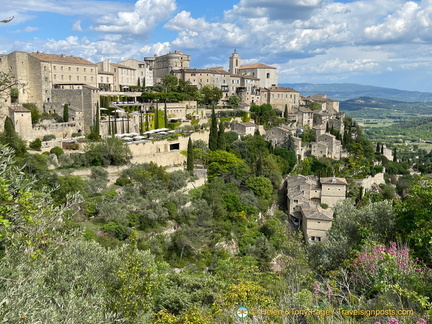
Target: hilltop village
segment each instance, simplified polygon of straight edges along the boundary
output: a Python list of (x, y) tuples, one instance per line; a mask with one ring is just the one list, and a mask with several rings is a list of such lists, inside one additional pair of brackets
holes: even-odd
[[(240, 55), (235, 51), (229, 59), (229, 71), (219, 67), (203, 69), (190, 68), (191, 57), (180, 51), (175, 51), (164, 55), (144, 58), (143, 62), (132, 59), (113, 64), (108, 59), (98, 63), (93, 63), (80, 57), (40, 53), (15, 52), (0, 56), (1, 71), (12, 74), (18, 81), (16, 98), (7, 95), (1, 103), (0, 118), (3, 123), (6, 116), (10, 117), (18, 134), (25, 140), (31, 141), (48, 136), (55, 138), (42, 144), (45, 151), (57, 145), (67, 148), (78, 142), (71, 136), (88, 134), (99, 118), (99, 136), (114, 135), (124, 139), (132, 150), (135, 162), (154, 162), (164, 166), (180, 164), (185, 160), (179, 151), (187, 149), (187, 138), (179, 138), (175, 141), (168, 140), (153, 141), (163, 135), (175, 133), (177, 129), (155, 128), (155, 108), (163, 109), (170, 121), (180, 121), (179, 126), (198, 119), (205, 123), (210, 115), (209, 107), (200, 108), (196, 101), (159, 102), (155, 100), (144, 102), (142, 98), (143, 90), (156, 85), (166, 86), (162, 79), (168, 75), (174, 76), (189, 86), (200, 90), (207, 86), (220, 90), (222, 95), (212, 105), (216, 107), (216, 111), (226, 111), (233, 96), (238, 98), (238, 107), (247, 113), (251, 105), (270, 105), (281, 112), (286, 122), (276, 127), (264, 127), (249, 121), (233, 120), (228, 126), (240, 136), (252, 135), (257, 131), (275, 145), (282, 145), (289, 136), (294, 141), (296, 157), (301, 160), (310, 155), (339, 159), (348, 155), (335, 133), (342, 134), (344, 130), (344, 113), (339, 112), (339, 102), (321, 94), (305, 97), (292, 88), (279, 87), (277, 68), (261, 63), (242, 65)], [(304, 233), (309, 240), (325, 240), (325, 233), (331, 225), (332, 215), (314, 203), (306, 207), (289, 197), (294, 223), (303, 218)], [(40, 113), (48, 117), (32, 124), (31, 110), (22, 106), (21, 103), (34, 103)], [(115, 108), (112, 116), (103, 113), (109, 108), (101, 106), (102, 97), (109, 98), (108, 106)], [(208, 142), (208, 134), (204, 131), (193, 134), (193, 138)], [(306, 144), (300, 137), (305, 132), (312, 132), (314, 140)], [(336, 182), (345, 186), (336, 196), (343, 200), (346, 195), (346, 180)], [(51, 116), (63, 116), (65, 104), (68, 106), (69, 120), (59, 120)], [(311, 225), (312, 220), (317, 218), (324, 221)], [(295, 205), (300, 216), (294, 216)], [(148, 124), (144, 129), (141, 124), (147, 120)], [(306, 204), (314, 199), (308, 195)], [(332, 186), (330, 180), (328, 190), (338, 186)], [(316, 186), (321, 187), (323, 179)], [(306, 185), (308, 179), (302, 179)], [(290, 186), (289, 195), (293, 194)]]
[(405, 157), (381, 143), (372, 144), (355, 121), (339, 111), (339, 102), (321, 93), (306, 97), (294, 89), (279, 86), (278, 68), (261, 63), (244, 65), (236, 49), (227, 60), (228, 67), (190, 68), (191, 56), (179, 51), (138, 60), (91, 62), (80, 57), (53, 54), (16, 52), (0, 56), (0, 121), (5, 125), (0, 137), (0, 318), (3, 322), (203, 324), (218, 323), (387, 323), (426, 323), (430, 320), (432, 275), (430, 196), (432, 184), (419, 173), (432, 168), (432, 154)]

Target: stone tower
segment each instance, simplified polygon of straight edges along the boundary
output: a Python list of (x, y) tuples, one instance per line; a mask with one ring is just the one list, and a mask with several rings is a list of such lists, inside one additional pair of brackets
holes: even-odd
[(236, 50), (234, 50), (234, 52), (230, 58), (229, 61), (229, 72), (232, 74), (239, 74), (239, 68), (241, 64), (241, 59)]

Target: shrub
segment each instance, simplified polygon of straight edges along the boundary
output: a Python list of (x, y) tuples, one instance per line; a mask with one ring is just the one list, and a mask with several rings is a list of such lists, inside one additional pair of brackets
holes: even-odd
[(58, 157), (63, 154), (64, 154), (64, 150), (60, 147), (58, 146), (53, 147), (50, 151), (50, 153), (54, 154)]
[(124, 186), (132, 182), (131, 181), (131, 180), (127, 178), (123, 177), (119, 177), (116, 181), (115, 184), (119, 186)]
[(131, 230), (127, 227), (123, 225), (113, 222), (109, 222), (109, 223), (105, 225), (100, 229), (103, 231), (115, 237), (120, 240), (123, 240), (127, 238), (130, 234)]
[(77, 137), (82, 136), (82, 134), (78, 132), (74, 132), (76, 133), (72, 133), (72, 137)]
[(29, 148), (35, 150), (39, 151), (41, 150), (42, 142), (39, 138), (36, 138), (35, 140), (29, 143)]
[(44, 141), (49, 141), (57, 138), (56, 137), (54, 134), (47, 134), (49, 135), (44, 135), (43, 140)]

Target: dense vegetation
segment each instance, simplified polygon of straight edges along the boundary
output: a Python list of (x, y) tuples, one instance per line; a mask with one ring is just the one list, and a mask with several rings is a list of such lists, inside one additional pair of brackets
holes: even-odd
[[(365, 195), (352, 179), (372, 175), (399, 162), (385, 160), (379, 149), (365, 138), (360, 127), (352, 119), (345, 119), (345, 133), (338, 134), (351, 157), (337, 161), (311, 156), (297, 164), (291, 137), (275, 148), (258, 134), (238, 138), (234, 133), (219, 131), (225, 127), (223, 121), (213, 121), (215, 144), (211, 150), (201, 140), (190, 143), (188, 158), (205, 166), (207, 183), (192, 190), (195, 170), (170, 172), (154, 163), (131, 165), (114, 178), (101, 166), (127, 164), (131, 154), (116, 143), (100, 142), (80, 156), (92, 166), (90, 175), (85, 178), (48, 170), (44, 155), (14, 155), (11, 149), (16, 139), (12, 130), (0, 136), (0, 233), (1, 245), (0, 268), (0, 318), (3, 322), (82, 323), (350, 323), (392, 322), (397, 317), (400, 323), (423, 323), (420, 318), (431, 319), (432, 276), (431, 231), (432, 222), (430, 208), (432, 185), (431, 180), (387, 174), (388, 183)], [(333, 226), (326, 244), (306, 245), (299, 234), (290, 230), (288, 217), (284, 212), (283, 176), (291, 172), (329, 176), (334, 174), (349, 178), (349, 199), (336, 206)], [(278, 315), (253, 314), (241, 321), (235, 314), (239, 305), (254, 310), (314, 310), (314, 314)], [(367, 316), (350, 314), (345, 311), (388, 310), (414, 310), (414, 314), (403, 316), (388, 314)], [(68, 159), (62, 151), (56, 150), (60, 160)], [(266, 110), (256, 112), (264, 119)]]

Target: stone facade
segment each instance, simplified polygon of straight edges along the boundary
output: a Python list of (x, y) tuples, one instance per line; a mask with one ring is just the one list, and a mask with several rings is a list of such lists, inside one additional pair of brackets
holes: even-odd
[(14, 124), (15, 130), (20, 136), (23, 140), (32, 140), (32, 131), (31, 112), (27, 109), (20, 105), (10, 105), (9, 108), (9, 116)]
[(278, 79), (277, 68), (260, 63), (255, 64), (243, 65), (239, 67), (239, 74), (246, 75), (258, 78), (260, 80), (259, 87), (264, 88), (270, 88), (278, 85)]
[[(295, 175), (286, 177), (287, 189), (287, 209), (292, 220), (300, 226), (307, 242), (322, 242), (326, 241), (326, 232), (330, 229), (333, 217), (333, 213), (331, 209), (337, 202), (345, 199), (346, 195), (347, 183), (345, 179), (333, 177), (329, 178), (319, 178), (312, 176)], [(322, 204), (326, 204), (327, 208), (322, 207)]]
[(300, 103), (300, 96), (299, 92), (291, 88), (283, 87), (272, 86), (267, 88), (261, 88), (257, 91), (261, 99), (259, 104), (270, 104), (274, 108), (276, 108), (284, 112), (286, 106), (288, 109), (288, 113), (294, 112), (294, 108), (298, 108)]
[(136, 70), (136, 74), (137, 80), (140, 79), (140, 86), (144, 87), (145, 86), (153, 86), (154, 82), (153, 81), (153, 71), (148, 62), (140, 61), (133, 59), (122, 61), (118, 63), (122, 65)]
[(337, 140), (335, 136), (327, 133), (317, 136), (316, 142), (311, 144), (311, 154), (317, 157), (328, 157), (334, 159), (341, 159), (342, 147), (341, 141)]
[(172, 70), (184, 69), (188, 69), (190, 65), (190, 61), (191, 57), (188, 55), (180, 51), (174, 51), (167, 54), (159, 56), (155, 54), (154, 58), (144, 58), (144, 61), (149, 64), (149, 66), (153, 71), (153, 78), (155, 83), (166, 75), (171, 73)]

